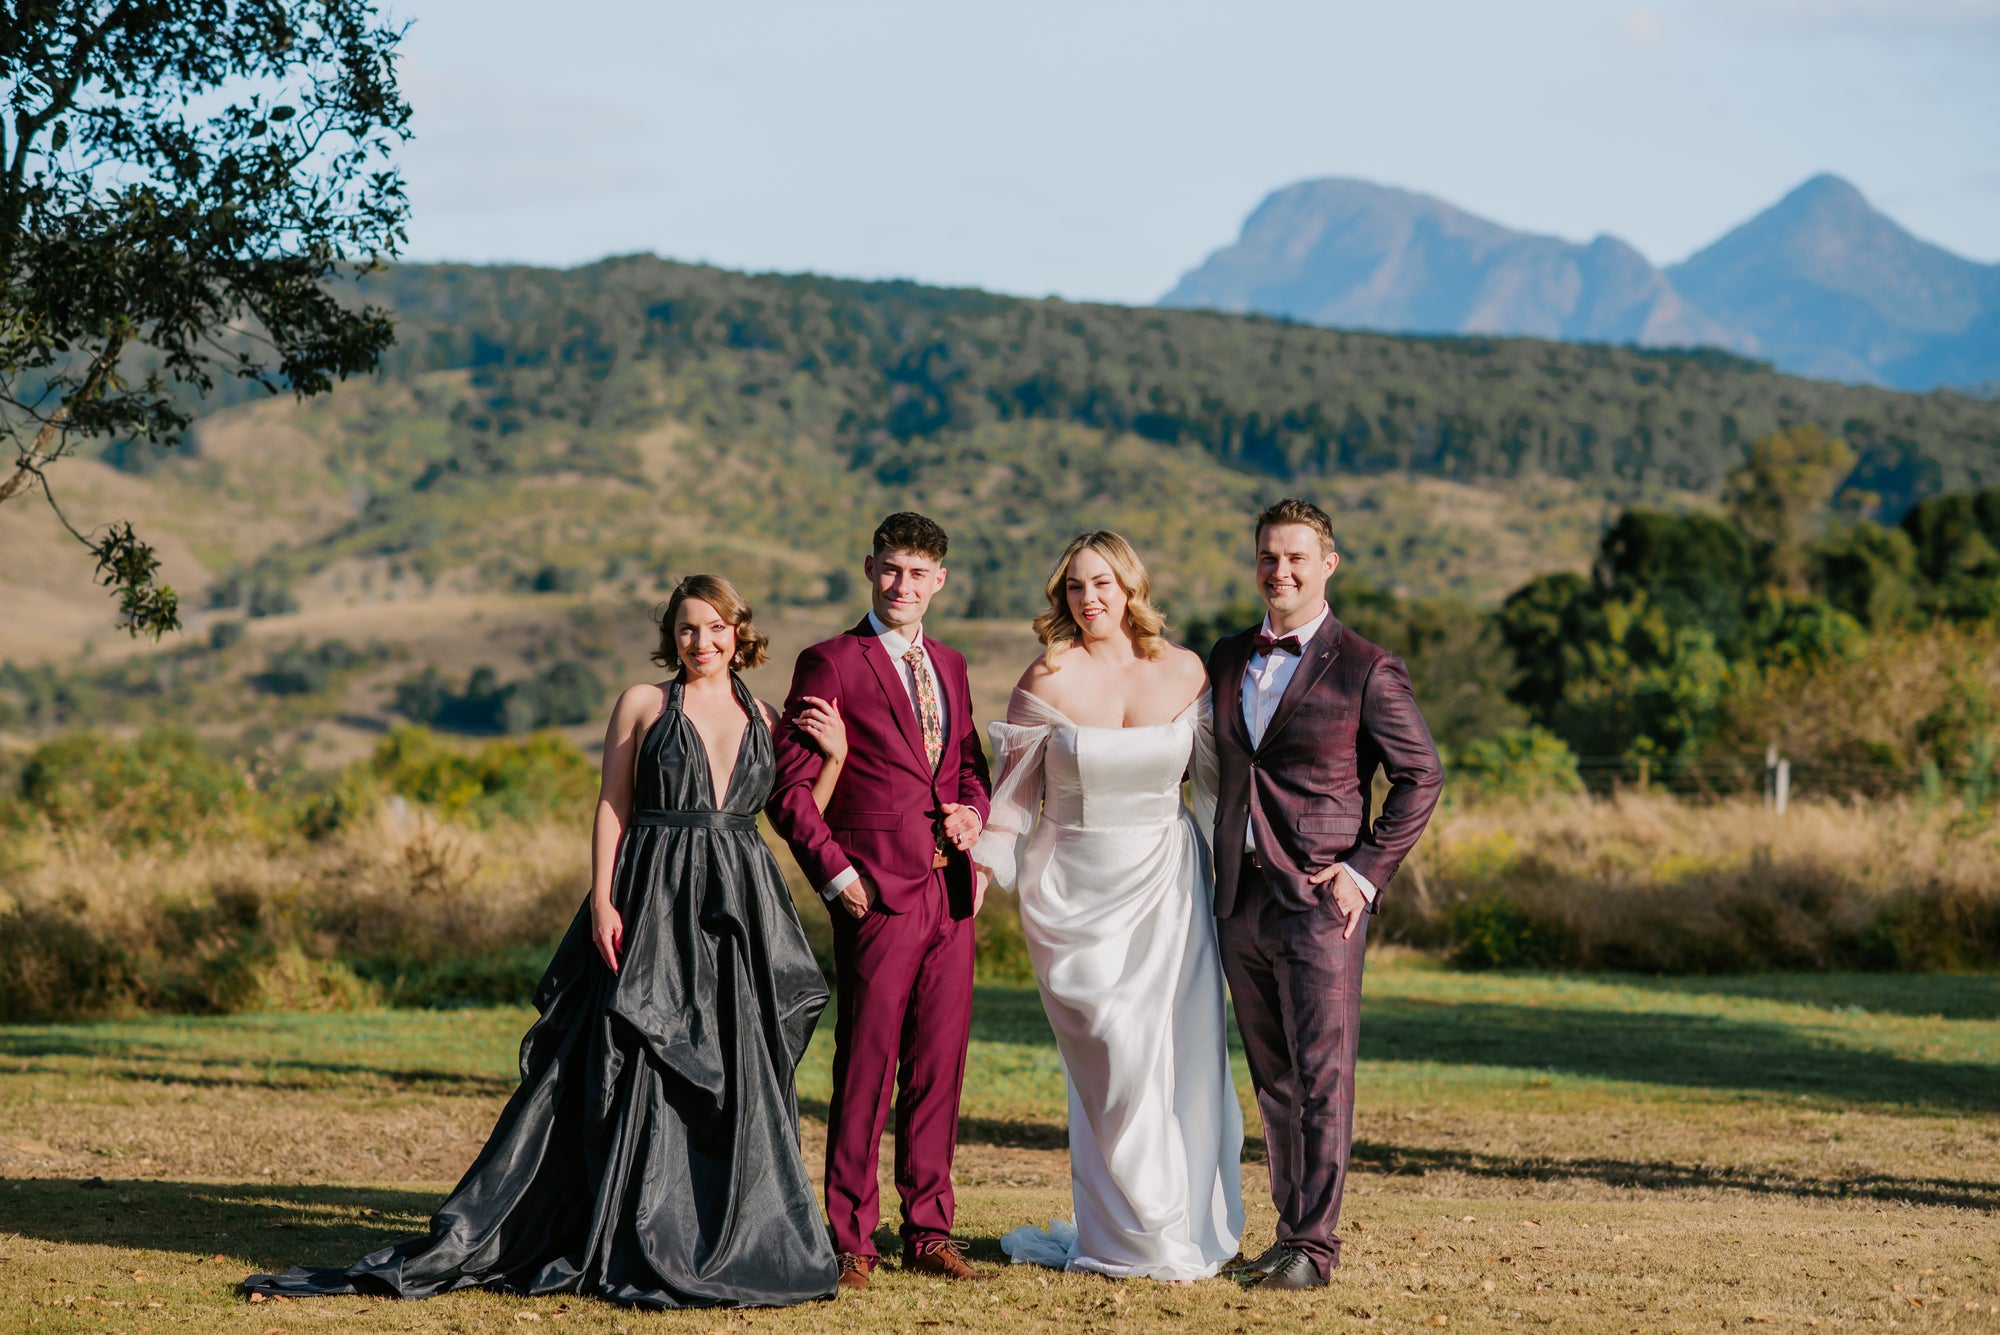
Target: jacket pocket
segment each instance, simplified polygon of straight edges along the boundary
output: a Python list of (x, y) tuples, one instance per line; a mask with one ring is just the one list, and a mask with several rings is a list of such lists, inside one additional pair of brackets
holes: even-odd
[(1332, 836), (1337, 839), (1352, 841), (1359, 834), (1359, 822), (1351, 817), (1303, 815), (1299, 818), (1297, 828), (1301, 833)]
[(830, 828), (848, 830), (896, 831), (902, 829), (903, 813), (892, 811), (870, 811), (852, 810), (841, 814), (837, 820), (829, 822)]

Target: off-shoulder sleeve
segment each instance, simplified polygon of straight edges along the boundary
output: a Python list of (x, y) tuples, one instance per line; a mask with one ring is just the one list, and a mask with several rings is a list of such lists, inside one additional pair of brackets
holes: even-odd
[(1190, 766), (1191, 809), (1205, 839), (1213, 842), (1219, 781), (1219, 764), (1215, 745), (1211, 693), (1205, 690), (1197, 700), (1193, 744)]
[(1018, 876), (1018, 850), (1040, 814), (1043, 792), (1043, 759), (1048, 738), (1057, 716), (1038, 698), (1016, 689), (1009, 704), (1008, 721), (988, 724), (993, 770), (991, 809), (982, 834), (970, 854), (973, 863), (987, 873), (997, 888), (1013, 890)]

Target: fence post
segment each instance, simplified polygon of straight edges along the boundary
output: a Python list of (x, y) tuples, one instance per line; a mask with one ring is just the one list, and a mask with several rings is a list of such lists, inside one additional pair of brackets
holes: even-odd
[(1790, 767), (1788, 759), (1780, 758), (1776, 764), (1774, 789), (1775, 795), (1775, 810), (1778, 815), (1783, 816), (1787, 809), (1790, 780)]

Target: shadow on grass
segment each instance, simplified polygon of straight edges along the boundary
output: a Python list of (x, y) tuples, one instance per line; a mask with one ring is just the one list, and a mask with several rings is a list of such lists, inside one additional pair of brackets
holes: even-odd
[[(430, 1216), (444, 1199), (442, 1192), (323, 1185), (223, 1184), (157, 1180), (0, 1178), (0, 1230), (53, 1243), (175, 1253), (194, 1258), (224, 1257), (215, 1264), (214, 1287), (233, 1290), (248, 1272), (281, 1272), (294, 1265), (344, 1266), (401, 1239), (428, 1234)], [(970, 1254), (977, 1260), (1006, 1263), (997, 1237), (968, 1238)], [(879, 1250), (887, 1257), (899, 1256), (902, 1242), (886, 1224), (874, 1236)]]
[(1489, 1065), (1685, 1087), (1816, 1096), (1840, 1103), (1921, 1107), (1961, 1112), (2000, 1110), (2000, 1083), (1991, 1064), (1916, 1060), (1884, 1052), (1842, 1047), (1783, 1024), (1703, 1016), (1475, 1002), (1444, 1002), (1396, 998), (1368, 1005), (1359, 1034), (1363, 1059)]
[[(1810, 1030), (1784, 1023), (1718, 1016), (1510, 1003), (1440, 1001), (1394, 997), (1368, 999), (1365, 993), (1360, 1052), (1364, 1059), (1504, 1067), (1664, 1085), (1822, 1098), (1847, 1105), (1924, 1107), (1947, 1111), (2000, 1111), (2000, 1082), (1990, 1064), (1922, 1060), (1829, 1042)], [(1978, 1014), (1988, 990), (2000, 989), (2000, 979), (1976, 978), (1846, 976), (1661, 979), (1626, 977), (1615, 981), (1682, 994), (1734, 990), (1734, 995), (1819, 1004), (1847, 995), (1865, 1008), (1887, 1010), (1896, 998), (1924, 1013)], [(982, 987), (975, 992), (974, 1040), (1035, 1046), (1055, 1045), (1037, 994), (1033, 989)], [(996, 1130), (990, 1144), (1044, 1145)], [(1241, 1050), (1231, 1015), (1231, 1047)]]
[(1918, 1017), (1936, 1016), (1953, 1020), (2000, 1020), (2000, 975), (1850, 974), (1765, 974), (1733, 976), (1665, 977), (1616, 975), (1603, 977), (1600, 981), (1682, 996), (1711, 995), (1782, 1002), (1839, 1010), (1850, 1008), (1860, 1011)]
[(504, 1097), (519, 1083), (512, 1072), (504, 1076), (432, 1068), (261, 1056), (246, 1048), (240, 1055), (202, 1056), (157, 1041), (82, 1031), (66, 1026), (43, 1031), (14, 1026), (0, 1031), (0, 1056), (20, 1059), (8, 1074), (40, 1073), (71, 1077), (80, 1073), (64, 1059), (91, 1062), (91, 1075), (166, 1085), (182, 1085), (205, 1088), (314, 1089), (361, 1080), (384, 1083), (400, 1091)]
[[(54, 1243), (166, 1251), (201, 1257), (219, 1254), (253, 1269), (275, 1271), (297, 1264), (343, 1265), (399, 1239), (428, 1232), (429, 1216), (444, 1199), (439, 1192), (325, 1185), (221, 1184), (171, 1180), (0, 1179), (0, 1229)], [(242, 1277), (234, 1265), (217, 1264), (217, 1282), (233, 1287)]]
[(1367, 1141), (1354, 1142), (1350, 1166), (1360, 1170), (1388, 1174), (1458, 1173), (1475, 1177), (1526, 1182), (1595, 1181), (1611, 1187), (1658, 1191), (1689, 1189), (1727, 1190), (1815, 1199), (1870, 1199), (1915, 1205), (1944, 1206), (1990, 1212), (2000, 1210), (2000, 1183), (1948, 1178), (1911, 1178), (1872, 1174), (1853, 1177), (1809, 1177), (1741, 1167), (1591, 1157), (1571, 1159), (1548, 1156), (1510, 1157), (1449, 1148), (1413, 1148)]

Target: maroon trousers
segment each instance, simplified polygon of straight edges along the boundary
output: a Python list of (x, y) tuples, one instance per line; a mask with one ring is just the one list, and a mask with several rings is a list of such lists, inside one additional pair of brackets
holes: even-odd
[(1265, 886), (1261, 872), (1245, 862), (1234, 912), (1218, 920), (1219, 946), (1264, 1127), (1273, 1200), (1280, 1215), (1276, 1241), (1306, 1252), (1323, 1276), (1339, 1263), (1338, 1221), (1351, 1147), (1361, 987), (1367, 915), (1351, 939), (1341, 939), (1346, 922), (1331, 897), (1304, 912), (1286, 907)]
[(904, 1248), (949, 1238), (955, 1206), (951, 1176), (970, 1027), (975, 951), (973, 921), (951, 919), (942, 873), (933, 875), (934, 890), (904, 914), (873, 912), (859, 921), (832, 905), (836, 970), (836, 1040), (825, 1177), (827, 1211), (836, 1252), (877, 1256), (873, 1235), (880, 1216), (878, 1177), (879, 1146), (893, 1099), (896, 1141), (895, 1182), (901, 1199)]

